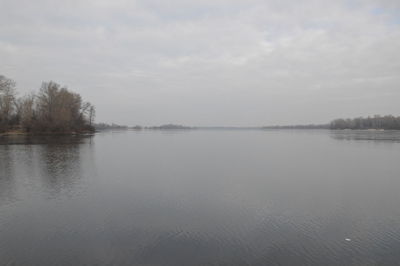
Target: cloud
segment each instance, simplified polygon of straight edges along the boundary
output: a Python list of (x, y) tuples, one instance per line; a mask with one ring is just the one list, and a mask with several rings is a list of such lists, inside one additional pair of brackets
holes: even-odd
[[(232, 0), (172, 1), (149, 0), (133, 1), (122, 0), (114, 1), (47, 1), (2, 0), (0, 6), (0, 73), (16, 79), (21, 90), (27, 91), (38, 87), (42, 80), (53, 79), (80, 92), (97, 105), (99, 120), (133, 124), (155, 124), (169, 122), (204, 125), (214, 124), (235, 125), (323, 122), (341, 115), (351, 116), (395, 112), (399, 95), (400, 45), (400, 27), (397, 1), (257, 1)], [(324, 109), (317, 112), (313, 106)]]

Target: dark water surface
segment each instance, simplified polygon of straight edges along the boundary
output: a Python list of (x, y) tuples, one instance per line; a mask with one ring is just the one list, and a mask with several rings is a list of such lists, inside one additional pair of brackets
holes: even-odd
[(400, 132), (324, 131), (199, 130), (195, 131), (134, 131), (99, 133), (93, 137), (15, 138), (0, 138), (0, 265), (400, 265)]

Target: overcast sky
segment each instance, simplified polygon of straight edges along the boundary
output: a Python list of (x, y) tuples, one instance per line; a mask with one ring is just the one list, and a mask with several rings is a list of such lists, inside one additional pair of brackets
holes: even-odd
[(53, 80), (79, 93), (97, 107), (97, 121), (112, 122), (131, 125), (154, 125), (168, 123), (205, 126), (210, 125), (233, 125), (237, 126), (283, 124), (317, 123), (328, 122), (333, 118), (388, 114), (400, 115), (400, 0), (325, 1), (309, 0), (300, 1), (234, 0), (78, 0), (0, 0), (0, 74), (16, 80), (21, 95), (39, 88), (42, 81)]

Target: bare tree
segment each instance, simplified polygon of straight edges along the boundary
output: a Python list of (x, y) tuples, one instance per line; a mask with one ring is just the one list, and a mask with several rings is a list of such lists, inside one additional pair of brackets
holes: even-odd
[(93, 130), (92, 125), (95, 115), (95, 108), (88, 102), (84, 102), (79, 94), (69, 91), (66, 87), (62, 87), (58, 84), (52, 81), (48, 82), (43, 82), (38, 94), (31, 94), (21, 98), (16, 98), (15, 82), (12, 80), (0, 75), (0, 131), (8, 130), (9, 127), (13, 127), (27, 131), (41, 131), (66, 132), (86, 130)]
[(0, 130), (5, 129), (9, 126), (10, 126), (13, 118), (14, 111), (15, 105), (14, 105), (16, 97), (15, 84), (16, 83), (12, 80), (0, 75)]
[(95, 108), (93, 105), (91, 105), (89, 111), (89, 126), (92, 127), (93, 125), (94, 120), (95, 118), (96, 113)]
[(63, 131), (76, 130), (85, 126), (87, 117), (91, 107), (91, 104), (87, 102), (83, 102), (80, 95), (69, 91), (66, 87), (62, 87), (58, 84), (54, 82), (46, 82), (48, 83), (43, 83), (38, 96), (37, 105), (39, 120), (42, 121), (42, 128), (54, 131)]
[(33, 130), (35, 125), (35, 96), (33, 93), (22, 98), (20, 98), (18, 102), (19, 102), (20, 124), (25, 130), (29, 132)]

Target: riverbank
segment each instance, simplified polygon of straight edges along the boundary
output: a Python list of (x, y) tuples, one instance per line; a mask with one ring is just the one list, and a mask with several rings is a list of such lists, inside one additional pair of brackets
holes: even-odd
[(54, 136), (73, 135), (91, 135), (95, 133), (97, 131), (84, 130), (80, 131), (60, 132), (28, 132), (20, 130), (11, 130), (13, 131), (8, 131), (0, 133), (0, 137), (13, 136)]

